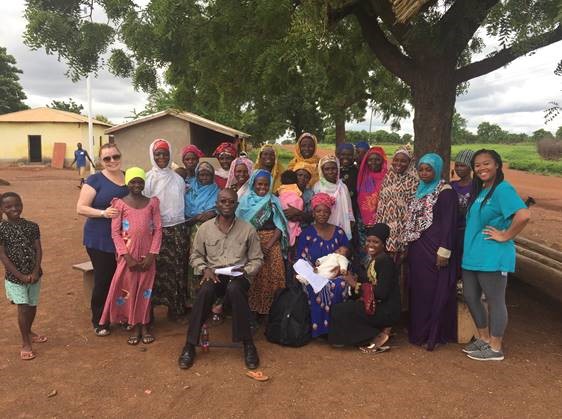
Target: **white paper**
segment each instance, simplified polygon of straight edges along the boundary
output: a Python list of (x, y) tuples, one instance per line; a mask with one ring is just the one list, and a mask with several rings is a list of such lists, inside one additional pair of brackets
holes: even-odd
[(216, 275), (222, 275), (234, 277), (242, 276), (244, 272), (235, 270), (243, 267), (243, 265), (235, 265), (233, 266), (226, 267), (220, 268), (218, 268), (214, 271)]
[(313, 268), (307, 261), (303, 259), (299, 259), (293, 266), (296, 273), (304, 277), (309, 283), (312, 287), (315, 293), (318, 293), (329, 281), (329, 279), (321, 276), (314, 272)]

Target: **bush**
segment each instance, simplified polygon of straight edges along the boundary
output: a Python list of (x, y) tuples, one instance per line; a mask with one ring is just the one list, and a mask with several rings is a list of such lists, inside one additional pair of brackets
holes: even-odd
[(555, 140), (551, 138), (543, 138), (537, 142), (537, 150), (539, 154), (543, 159), (548, 160), (559, 160), (562, 156), (562, 140)]

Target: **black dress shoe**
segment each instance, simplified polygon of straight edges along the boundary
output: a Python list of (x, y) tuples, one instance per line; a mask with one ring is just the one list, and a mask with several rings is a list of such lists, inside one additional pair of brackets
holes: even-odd
[(257, 351), (257, 349), (253, 343), (244, 343), (244, 358), (246, 367), (251, 370), (258, 368), (259, 364), (259, 357)]
[(181, 369), (188, 369), (193, 365), (194, 361), (196, 355), (195, 346), (191, 344), (187, 344), (183, 349), (182, 353), (179, 358), (178, 362)]

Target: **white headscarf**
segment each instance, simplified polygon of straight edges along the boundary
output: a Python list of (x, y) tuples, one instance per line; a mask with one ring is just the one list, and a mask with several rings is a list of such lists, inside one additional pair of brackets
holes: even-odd
[[(163, 227), (170, 227), (185, 222), (184, 208), (185, 180), (171, 169), (172, 159), (171, 160), (172, 152), (170, 143), (165, 140), (157, 139), (151, 143), (149, 150), (149, 157), (153, 168), (146, 174), (145, 188), (143, 192), (145, 196), (150, 197), (156, 196), (160, 201), (160, 210)], [(162, 169), (158, 167), (154, 159), (153, 152), (154, 144), (159, 141), (164, 141), (168, 144), (168, 148), (170, 153), (170, 160), (167, 167)]]
[[(339, 177), (340, 169), (340, 163), (338, 158), (334, 156), (326, 156), (321, 158), (318, 165), (319, 181), (314, 185), (313, 190), (315, 194), (321, 192), (326, 193), (334, 198), (336, 202), (332, 208), (330, 217), (328, 222), (343, 229), (350, 241), (352, 237), (351, 222), (355, 220), (352, 207), (350, 195), (347, 186), (343, 183)], [(329, 162), (336, 162), (338, 177), (335, 184), (327, 181), (324, 176), (322, 170), (322, 166)]]

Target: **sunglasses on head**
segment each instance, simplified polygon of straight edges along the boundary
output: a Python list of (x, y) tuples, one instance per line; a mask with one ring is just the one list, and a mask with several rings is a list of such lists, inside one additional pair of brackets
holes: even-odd
[(115, 154), (117, 155), (106, 156), (102, 158), (103, 162), (107, 163), (111, 161), (111, 160), (116, 161), (120, 161), (121, 157), (121, 155), (119, 154)]

